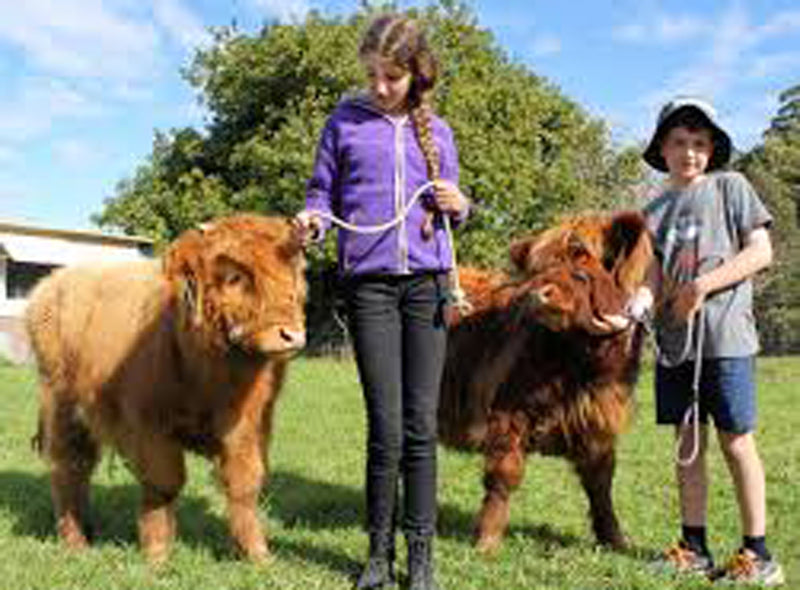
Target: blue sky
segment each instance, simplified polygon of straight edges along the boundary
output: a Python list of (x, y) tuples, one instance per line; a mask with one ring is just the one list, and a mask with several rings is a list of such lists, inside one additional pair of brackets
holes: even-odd
[[(64, 228), (90, 228), (89, 214), (99, 211), (119, 180), (129, 176), (150, 152), (154, 130), (190, 125), (202, 128), (205, 113), (180, 73), (195, 48), (209, 42), (207, 27), (228, 24), (235, 18), (241, 28), (253, 33), (265, 18), (293, 19), (312, 8), (330, 12), (351, 12), (358, 0), (0, 0), (0, 218)], [(795, 0), (697, 0), (690, 2), (646, 0), (471, 0), (480, 25), (493, 31), (504, 50), (608, 123), (615, 141), (621, 144), (645, 140), (661, 103), (675, 94), (697, 94), (713, 101), (724, 125), (743, 149), (757, 142), (777, 107), (777, 93), (800, 81), (800, 4)], [(407, 0), (397, 3), (402, 7), (420, 3)]]

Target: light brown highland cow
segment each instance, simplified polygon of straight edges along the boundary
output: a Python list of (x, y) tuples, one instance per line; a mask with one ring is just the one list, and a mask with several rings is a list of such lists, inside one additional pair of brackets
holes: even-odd
[(227, 500), (230, 532), (239, 550), (252, 560), (262, 560), (269, 553), (257, 514), (257, 500), (267, 466), (267, 450), (274, 409), (289, 357), (305, 344), (304, 305), (305, 300), (304, 259), (297, 235), (287, 219), (242, 215), (218, 220), (201, 230), (187, 232), (168, 248), (164, 260), (67, 268), (57, 271), (35, 288), (27, 312), (27, 326), (40, 373), (41, 401), (38, 443), (51, 465), (51, 483), (58, 533), (72, 549), (87, 546), (87, 517), (90, 477), (99, 459), (101, 446), (110, 445), (124, 458), (143, 488), (138, 527), (141, 546), (151, 563), (166, 559), (175, 531), (174, 503), (186, 479), (184, 450), (196, 451), (214, 461)]

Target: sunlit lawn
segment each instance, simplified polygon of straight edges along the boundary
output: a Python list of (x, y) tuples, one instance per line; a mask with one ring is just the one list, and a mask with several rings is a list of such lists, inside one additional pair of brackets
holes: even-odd
[[(256, 567), (236, 559), (228, 543), (223, 500), (207, 463), (197, 457), (190, 460), (190, 480), (180, 499), (178, 540), (169, 565), (155, 572), (145, 564), (137, 547), (135, 517), (139, 489), (119, 459), (108, 453), (93, 479), (94, 514), (99, 530), (93, 549), (79, 554), (69, 553), (54, 535), (45, 463), (29, 448), (36, 415), (35, 381), (32, 370), (0, 366), (0, 588), (56, 590), (184, 588), (188, 590), (349, 588), (366, 551), (362, 501), (364, 418), (354, 366), (346, 361), (298, 359), (294, 364), (280, 404), (272, 452), (271, 481), (261, 505), (274, 556), (268, 566)], [(511, 530), (501, 552), (492, 559), (478, 558), (470, 543), (471, 524), (481, 498), (480, 457), (442, 450), (440, 457), (440, 533), (435, 552), (442, 590), (500, 588), (565, 589), (650, 589), (707, 587), (707, 583), (656, 577), (646, 565), (658, 550), (676, 538), (678, 527), (671, 432), (653, 426), (651, 374), (645, 370), (639, 383), (637, 416), (629, 432), (621, 439), (614, 493), (619, 517), (634, 546), (631, 552), (620, 554), (596, 548), (587, 523), (585, 498), (569, 466), (561, 460), (530, 457), (524, 487), (513, 497)], [(790, 587), (800, 587), (800, 546), (797, 533), (800, 510), (800, 454), (795, 434), (800, 431), (800, 363), (797, 358), (760, 360), (760, 421), (758, 439), (768, 475), (769, 542), (786, 568)], [(721, 456), (715, 447), (711, 456), (712, 482), (710, 543), (720, 559), (736, 548), (739, 536), (737, 510)]]

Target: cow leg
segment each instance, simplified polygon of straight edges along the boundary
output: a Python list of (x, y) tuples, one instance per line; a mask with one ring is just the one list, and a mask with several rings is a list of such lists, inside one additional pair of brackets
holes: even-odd
[[(257, 501), (264, 477), (264, 465), (262, 461), (262, 450), (255, 436), (245, 436), (237, 443), (224, 445), (219, 461), (219, 473), (227, 498), (230, 533), (240, 551), (249, 559), (256, 562), (264, 561), (269, 555), (267, 544), (258, 518)], [(263, 449), (265, 455), (267, 449)]]
[(185, 483), (186, 475), (183, 451), (179, 445), (163, 437), (151, 433), (139, 435), (136, 441), (136, 455), (133, 463), (142, 488), (142, 495), (138, 523), (140, 545), (148, 561), (155, 565), (163, 563), (168, 557), (175, 534), (175, 501)]
[(489, 419), (485, 451), (484, 485), (485, 493), (481, 509), (478, 515), (475, 532), (477, 549), (482, 553), (492, 553), (499, 548), (509, 520), (509, 502), (511, 492), (521, 484), (524, 475), (525, 459), (525, 441), (528, 429), (527, 420), (523, 415), (496, 412)]
[(87, 536), (89, 496), (89, 482), (93, 471), (99, 459), (99, 448), (82, 420), (74, 403), (56, 400), (51, 407), (43, 408), (42, 416), (43, 432), (41, 433), (43, 448), (51, 463), (51, 491), (54, 507), (58, 534), (70, 548), (77, 549), (85, 548), (88, 544)]
[(585, 457), (574, 457), (575, 467), (589, 501), (593, 530), (599, 542), (617, 549), (623, 549), (628, 545), (620, 528), (614, 511), (612, 499), (612, 483), (615, 466), (615, 456), (613, 441), (603, 448)]

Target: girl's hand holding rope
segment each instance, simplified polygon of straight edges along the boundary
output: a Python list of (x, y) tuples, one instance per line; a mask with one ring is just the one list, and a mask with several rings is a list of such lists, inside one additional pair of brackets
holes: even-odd
[(468, 202), (456, 185), (449, 181), (441, 179), (425, 183), (418, 188), (403, 210), (392, 219), (384, 223), (371, 226), (357, 226), (326, 212), (313, 210), (303, 210), (294, 217), (294, 222), (304, 246), (311, 241), (318, 241), (322, 234), (323, 224), (323, 218), (327, 219), (335, 225), (357, 233), (378, 233), (388, 230), (395, 226), (406, 217), (411, 209), (427, 190), (433, 189), (433, 200), (437, 209), (444, 212), (448, 236), (452, 244), (452, 237), (449, 230), (449, 217), (465, 213), (468, 207)]
[(294, 224), (298, 231), (301, 242), (304, 246), (310, 242), (317, 241), (321, 235), (322, 229), (322, 220), (317, 212), (306, 210), (302, 210), (293, 219)]
[(441, 212), (445, 214), (459, 216), (464, 213), (467, 207), (467, 200), (454, 183), (443, 179), (438, 179), (433, 182), (433, 198), (437, 208)]
[(427, 182), (418, 188), (404, 208), (392, 219), (384, 223), (370, 226), (357, 226), (326, 212), (310, 210), (303, 210), (294, 217), (294, 223), (304, 246), (313, 240), (319, 240), (322, 234), (323, 225), (322, 221), (323, 217), (335, 225), (350, 231), (367, 234), (383, 232), (397, 225), (407, 216), (411, 209), (427, 190), (433, 189), (433, 198), (436, 205), (444, 214), (444, 226), (450, 246), (451, 269), (448, 275), (454, 305), (461, 313), (468, 314), (472, 308), (460, 286), (455, 249), (455, 244), (450, 219), (451, 215), (457, 215), (465, 213), (468, 207), (468, 202), (455, 184), (445, 180), (439, 179)]

